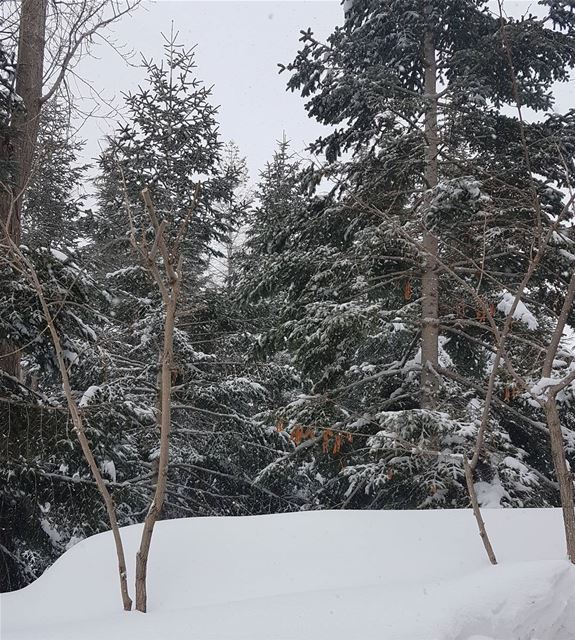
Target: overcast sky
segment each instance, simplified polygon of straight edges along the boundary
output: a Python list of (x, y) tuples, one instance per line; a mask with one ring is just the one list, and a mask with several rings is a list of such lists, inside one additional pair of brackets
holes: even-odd
[[(196, 45), (197, 76), (208, 85), (213, 85), (213, 103), (220, 106), (220, 129), (223, 141), (234, 140), (247, 158), (252, 181), (275, 150), (275, 141), (281, 138), (284, 131), (292, 141), (294, 151), (302, 152), (308, 143), (322, 133), (322, 128), (306, 116), (303, 99), (299, 95), (285, 92), (287, 74), (278, 75), (277, 63), (292, 61), (300, 45), (298, 41), (300, 30), (309, 27), (321, 38), (325, 38), (335, 26), (343, 21), (343, 11), (339, 0), (227, 1), (183, 1), (163, 0), (156, 2), (144, 1), (143, 6), (114, 26), (113, 37), (118, 46), (158, 59), (162, 56), (162, 32), (169, 34), (173, 22), (182, 43), (188, 46)], [(121, 91), (134, 90), (144, 77), (143, 69), (128, 65), (110, 45), (99, 45), (94, 50), (95, 58), (84, 58), (73, 72), (82, 80), (72, 78), (73, 92), (82, 96), (98, 93), (105, 102), (121, 106)], [(79, 135), (88, 140), (87, 155), (92, 158), (98, 155), (98, 142), (118, 118), (119, 114), (110, 119), (89, 118), (83, 126)], [(560, 87), (558, 105), (562, 109), (575, 105), (575, 84)], [(504, 5), (513, 14), (537, 7), (535, 3), (508, 0)], [(95, 104), (86, 99), (81, 105), (90, 110)], [(137, 65), (141, 59), (137, 54), (132, 60)]]
[[(310, 27), (321, 37), (327, 36), (338, 22), (342, 21), (342, 8), (337, 0), (284, 2), (169, 1), (149, 2), (114, 27), (114, 39), (119, 44), (157, 59), (162, 56), (162, 33), (170, 34), (172, 20), (182, 43), (188, 46), (196, 45), (197, 76), (208, 85), (213, 85), (213, 104), (220, 105), (219, 118), (222, 140), (234, 140), (247, 158), (251, 176), (255, 177), (274, 151), (275, 141), (281, 138), (284, 131), (293, 142), (294, 151), (300, 151), (322, 131), (321, 127), (307, 117), (300, 95), (286, 92), (287, 74), (278, 75), (278, 63), (292, 61), (299, 47), (299, 30)], [(84, 59), (73, 72), (89, 82), (89, 87), (84, 81), (71, 79), (74, 93), (85, 96), (99, 92), (105, 101), (121, 105), (121, 91), (134, 90), (144, 77), (143, 69), (131, 67), (108, 44), (95, 47), (96, 59)], [(91, 117), (82, 128), (79, 135), (88, 141), (87, 154), (92, 157), (98, 154), (98, 139), (110, 131), (111, 122)], [(86, 100), (83, 104), (87, 110), (95, 104)], [(138, 54), (132, 61), (137, 64), (141, 59)], [(107, 109), (103, 107), (99, 110), (103, 115)]]

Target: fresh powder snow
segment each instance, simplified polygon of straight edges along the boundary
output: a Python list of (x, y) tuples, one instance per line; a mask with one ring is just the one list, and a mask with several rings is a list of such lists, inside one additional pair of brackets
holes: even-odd
[[(571, 640), (575, 635), (575, 568), (566, 560), (560, 511), (555, 509), (490, 509), (483, 513), (500, 565), (491, 566), (486, 557), (470, 510), (392, 511), (329, 511), (233, 518), (199, 518), (160, 522), (154, 535), (149, 568), (149, 613), (122, 612), (112, 537), (108, 532), (78, 543), (61, 557), (38, 581), (20, 591), (1, 595), (2, 640)], [(122, 530), (128, 557), (132, 565), (141, 532), (140, 524)], [(130, 583), (135, 574), (130, 566)]]
[[(536, 330), (538, 326), (538, 320), (520, 299), (513, 313), (513, 318), (523, 323), (531, 330)], [(505, 292), (502, 296), (500, 301), (497, 306), (497, 309), (507, 315), (509, 314), (513, 306), (515, 300), (515, 296), (508, 292)]]

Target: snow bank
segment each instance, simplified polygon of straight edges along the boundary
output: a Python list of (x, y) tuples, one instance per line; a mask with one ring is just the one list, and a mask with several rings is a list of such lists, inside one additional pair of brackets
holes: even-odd
[[(1, 640), (468, 640), (573, 640), (575, 636), (575, 570), (565, 559), (559, 510), (495, 510), (485, 511), (485, 518), (500, 564), (492, 568), (486, 560), (470, 511), (316, 512), (255, 517), (190, 519), (159, 523), (153, 543), (149, 576), (149, 614), (121, 612), (111, 535), (103, 534), (77, 544), (37, 581), (21, 591), (1, 596)], [(141, 527), (123, 529), (129, 557), (133, 559)]]

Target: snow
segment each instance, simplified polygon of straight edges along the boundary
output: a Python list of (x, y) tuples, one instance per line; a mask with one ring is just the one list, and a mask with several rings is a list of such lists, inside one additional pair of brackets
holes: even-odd
[[(575, 569), (565, 558), (560, 510), (549, 509), (486, 509), (483, 514), (500, 564), (493, 568), (487, 561), (470, 511), (330, 511), (237, 518), (196, 518), (158, 523), (153, 539), (149, 572), (149, 613), (121, 612), (112, 537), (105, 533), (78, 543), (37, 581), (21, 591), (1, 596), (2, 640), (181, 640), (568, 640), (575, 638)], [(133, 561), (141, 530), (139, 525), (122, 530), (134, 580)]]
[(75, 314), (67, 310), (67, 314), (72, 318), (73, 318), (85, 335), (91, 339), (91, 340), (96, 341), (97, 339), (97, 335), (95, 331), (89, 326), (80, 318)]
[(62, 352), (63, 357), (72, 365), (74, 365), (78, 363), (79, 362), (79, 358), (78, 354), (72, 351), (65, 349)]
[(115, 483), (117, 479), (116, 468), (114, 462), (110, 460), (106, 460), (102, 462), (100, 466), (102, 474), (106, 475), (111, 481)]
[(47, 535), (53, 545), (57, 546), (58, 543), (61, 542), (62, 537), (58, 530), (52, 525), (48, 519), (45, 518), (40, 521), (40, 524), (43, 530)]
[(69, 259), (67, 255), (62, 252), (56, 249), (55, 249), (50, 248), (50, 252), (55, 259), (59, 261), (64, 263), (68, 261)]
[(88, 406), (97, 394), (101, 389), (100, 386), (93, 385), (84, 391), (84, 392), (79, 402), (78, 406), (81, 408)]
[(538, 399), (545, 401), (547, 398), (547, 390), (551, 387), (558, 385), (562, 382), (562, 378), (543, 377), (529, 390), (533, 398)]
[[(520, 300), (513, 314), (513, 318), (525, 324), (529, 330), (535, 330), (538, 326), (538, 322), (536, 318), (521, 300)], [(497, 309), (507, 315), (509, 314), (513, 305), (515, 298), (515, 296), (508, 292), (505, 292), (502, 296), (501, 301), (497, 304)]]
[(501, 508), (501, 503), (503, 499), (508, 497), (508, 495), (501, 483), (500, 478), (495, 478), (490, 482), (483, 481), (475, 483), (475, 488), (479, 505), (483, 508)]

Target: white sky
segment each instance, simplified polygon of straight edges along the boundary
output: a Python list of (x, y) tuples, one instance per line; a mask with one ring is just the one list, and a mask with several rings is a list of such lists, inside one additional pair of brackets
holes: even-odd
[[(337, 0), (318, 0), (270, 2), (188, 1), (165, 1), (149, 2), (114, 27), (114, 40), (119, 44), (158, 60), (163, 54), (161, 32), (169, 34), (172, 20), (182, 43), (188, 46), (196, 45), (197, 76), (208, 85), (214, 85), (212, 104), (220, 105), (219, 118), (221, 135), (224, 141), (233, 140), (239, 145), (241, 153), (247, 157), (251, 178), (255, 179), (266, 161), (271, 158), (277, 142), (285, 131), (294, 151), (302, 151), (322, 130), (321, 126), (307, 117), (302, 98), (296, 93), (286, 92), (287, 73), (279, 75), (277, 64), (291, 62), (299, 49), (299, 31), (310, 26), (320, 37), (326, 37), (343, 17), (342, 7)], [(145, 76), (141, 68), (130, 67), (110, 45), (101, 45), (94, 48), (95, 58), (82, 60), (73, 72), (90, 83), (72, 79), (73, 92), (86, 97), (96, 91), (107, 101), (121, 106), (121, 92), (135, 89)], [(87, 155), (92, 158), (98, 155), (98, 139), (110, 131), (111, 124), (119, 118), (117, 114), (111, 122), (91, 117), (81, 128), (79, 136), (88, 140)], [(94, 102), (87, 100), (82, 103), (85, 109), (94, 108)], [(99, 108), (102, 115), (110, 110), (104, 106)], [(141, 58), (137, 54), (131, 61), (137, 64)]]
[[(212, 104), (220, 105), (219, 121), (223, 141), (234, 140), (247, 158), (252, 180), (256, 180), (259, 171), (271, 156), (284, 131), (292, 143), (292, 150), (300, 152), (322, 132), (322, 127), (306, 115), (304, 101), (299, 95), (286, 92), (287, 72), (279, 76), (277, 64), (291, 62), (299, 49), (299, 31), (310, 26), (318, 38), (325, 38), (336, 24), (343, 22), (343, 10), (339, 0), (228, 1), (222, 0), (200, 1), (144, 0), (144, 5), (114, 26), (113, 35), (116, 43), (146, 56), (158, 59), (163, 55), (161, 32), (169, 34), (172, 21), (182, 43), (190, 47), (196, 44), (197, 76), (208, 85), (214, 85)], [(83, 58), (74, 71), (83, 81), (71, 78), (74, 93), (86, 97), (97, 91), (108, 104), (122, 105), (121, 92), (135, 89), (145, 76), (141, 68), (129, 66), (111, 46), (102, 44), (94, 48), (95, 58)], [(87, 158), (95, 158), (99, 151), (98, 141), (106, 133), (110, 133), (119, 113), (111, 119), (89, 118), (81, 128), (79, 136), (89, 141), (86, 150)], [(562, 110), (575, 104), (575, 85), (570, 83), (558, 89), (558, 107)], [(537, 9), (535, 2), (508, 0), (505, 4), (507, 12), (514, 14)], [(88, 110), (94, 108), (94, 102), (87, 99), (81, 103)], [(131, 61), (138, 64), (141, 58), (137, 54)], [(100, 106), (100, 115), (110, 110)]]

